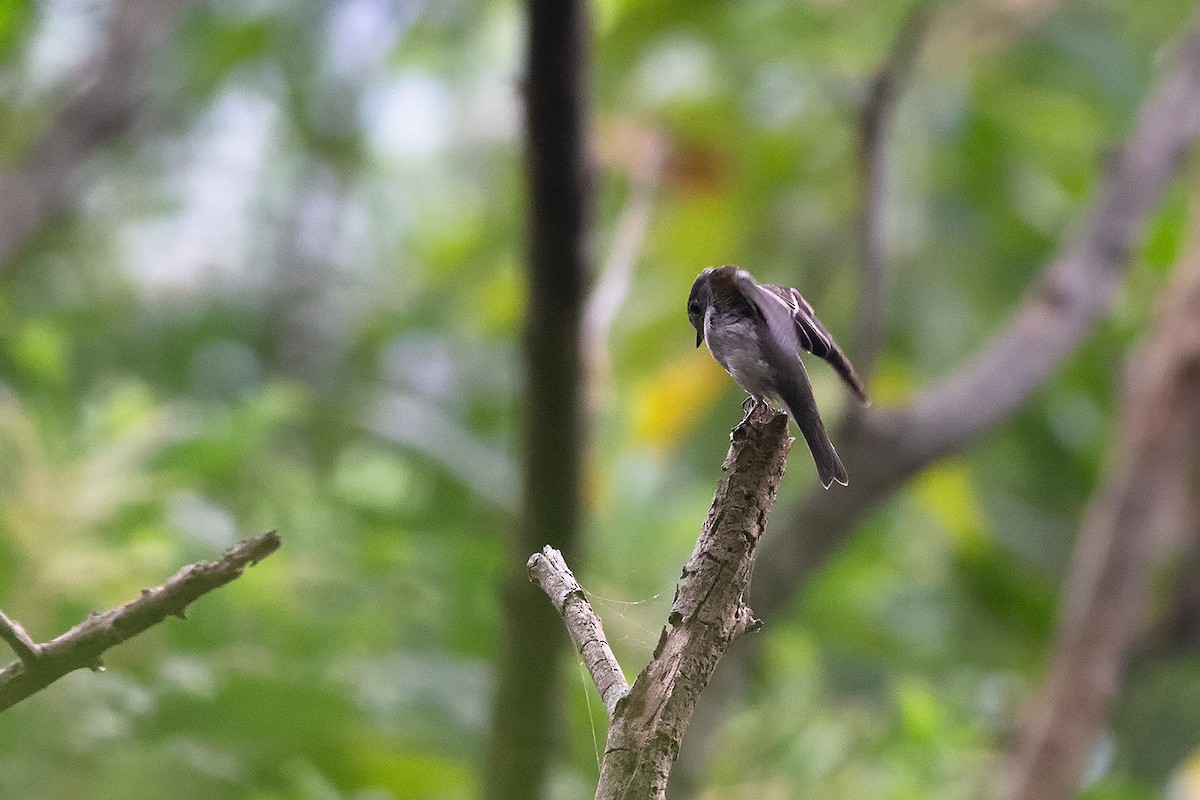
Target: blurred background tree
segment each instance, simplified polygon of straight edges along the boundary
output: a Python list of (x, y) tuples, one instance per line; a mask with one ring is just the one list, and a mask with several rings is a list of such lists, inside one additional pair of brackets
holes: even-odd
[[(0, 795), (27, 798), (469, 798), (482, 796), (501, 641), (501, 597), (519, 517), (527, 201), (522, 138), (523, 4), (497, 1), (0, 0), (0, 606), (44, 639), (250, 533), (278, 527), (285, 550), (199, 607), (112, 652), (105, 674), (76, 673), (8, 712), (0, 731)], [(733, 262), (803, 290), (854, 358), (859, 268), (859, 112), (910, 8), (883, 0), (761, 3), (600, 0), (591, 7), (596, 260), (603, 276), (624, 247), (633, 270), (588, 340), (588, 440), (579, 572), (627, 670), (645, 663), (706, 510), (741, 394), (693, 340), (682, 303), (700, 267)], [(1188, 240), (1196, 169), (1188, 162), (1136, 250), (1113, 313), (1013, 419), (888, 495), (767, 619), (755, 658), (729, 665), (742, 686), (703, 724), (705, 758), (679, 791), (711, 797), (978, 798), (1046, 671), (1070, 552), (1115, 437), (1119, 376)], [(877, 408), (901, 404), (966, 360), (1010, 317), (1023, 292), (1076, 229), (1155, 77), (1173, 61), (1192, 3), (968, 0), (938, 4), (927, 23), (888, 132), (882, 234), (889, 278), (882, 346), (870, 384)], [(1152, 627), (1083, 778), (1088, 798), (1196, 797), (1200, 714), (1193, 556), (1182, 556), (1151, 584)], [(603, 711), (562, 647), (555, 740), (545, 751), (548, 798), (591, 797)], [(808, 463), (793, 458), (768, 539), (796, 535), (786, 523), (813, 483)], [(833, 374), (813, 369), (818, 399), (834, 421), (847, 404)]]

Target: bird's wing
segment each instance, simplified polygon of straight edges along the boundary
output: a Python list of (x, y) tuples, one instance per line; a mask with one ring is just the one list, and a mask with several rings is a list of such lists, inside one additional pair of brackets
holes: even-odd
[[(785, 309), (794, 328), (794, 335), (799, 346), (829, 363), (862, 403), (869, 403), (865, 389), (852, 364), (838, 346), (830, 333), (816, 315), (811, 305), (797, 289), (771, 284), (758, 285), (762, 295), (771, 299), (775, 307)], [(758, 302), (760, 309), (765, 303)]]
[(826, 358), (833, 352), (836, 347), (832, 336), (815, 314), (811, 305), (796, 289), (772, 284), (765, 284), (761, 287), (784, 305), (791, 317), (800, 346), (819, 357)]
[(737, 269), (735, 277), (736, 285), (743, 296), (762, 314), (772, 334), (773, 340), (790, 352), (794, 352), (795, 348), (805, 345), (802, 335), (793, 318), (791, 308), (786, 301), (767, 286), (757, 283), (747, 270)]
[[(810, 449), (822, 484), (827, 489), (834, 481), (846, 486), (848, 480), (846, 471), (824, 427), (806, 371), (797, 351), (799, 345), (812, 352), (804, 337), (811, 335), (796, 322), (795, 307), (778, 292), (779, 287), (758, 284), (746, 271), (739, 269), (735, 279), (739, 290), (762, 315), (771, 333), (772, 344), (766, 346), (767, 361), (775, 360), (775, 390), (800, 429)], [(819, 345), (823, 341), (833, 343), (821, 326), (814, 330), (820, 336), (810, 339)], [(803, 299), (798, 298), (805, 308), (811, 309)]]

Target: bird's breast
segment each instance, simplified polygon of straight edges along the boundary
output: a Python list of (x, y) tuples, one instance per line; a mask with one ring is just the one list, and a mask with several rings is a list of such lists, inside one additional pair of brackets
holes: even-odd
[(771, 369), (765, 358), (754, 320), (741, 315), (723, 313), (711, 308), (705, 319), (705, 341), (712, 356), (734, 379), (746, 391), (758, 397), (766, 398), (775, 395)]

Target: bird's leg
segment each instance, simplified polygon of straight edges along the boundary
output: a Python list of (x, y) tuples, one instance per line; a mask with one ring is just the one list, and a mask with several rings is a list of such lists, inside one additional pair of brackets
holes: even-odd
[(733, 431), (739, 431), (748, 421), (753, 412), (760, 401), (753, 395), (748, 395), (744, 400), (741, 406), (744, 414), (742, 419), (733, 429)]

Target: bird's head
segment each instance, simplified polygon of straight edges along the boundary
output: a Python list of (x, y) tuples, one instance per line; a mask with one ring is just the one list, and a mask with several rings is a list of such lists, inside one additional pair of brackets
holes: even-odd
[(688, 317), (696, 332), (696, 348), (704, 342), (704, 322), (706, 312), (712, 301), (710, 278), (715, 269), (710, 267), (703, 270), (696, 279), (689, 294), (687, 309)]

